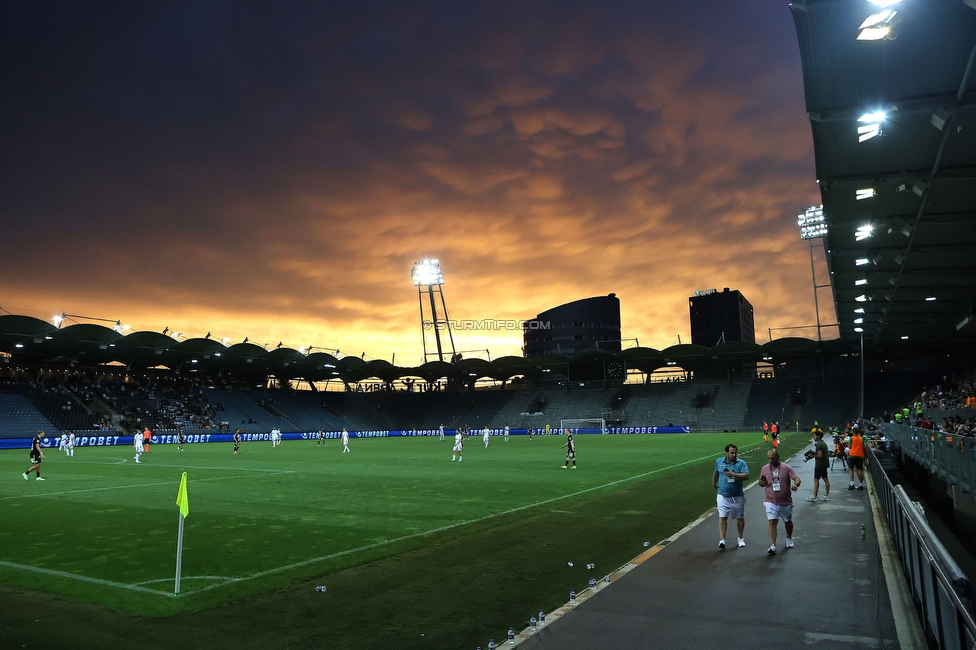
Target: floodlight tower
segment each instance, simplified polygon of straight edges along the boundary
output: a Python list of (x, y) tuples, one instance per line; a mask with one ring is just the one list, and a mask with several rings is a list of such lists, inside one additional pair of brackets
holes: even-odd
[(813, 251), (814, 247), (813, 239), (821, 239), (820, 246), (824, 246), (822, 239), (828, 232), (823, 209), (823, 205), (806, 208), (805, 212), (797, 216), (801, 240), (809, 240), (811, 268), (813, 279), (818, 341), (821, 341), (821, 322), (819, 310), (818, 289), (824, 287), (828, 287), (831, 285), (817, 285)]
[[(456, 353), (450, 322), (442, 289), (444, 279), (438, 260), (426, 258), (414, 264), (412, 271), (413, 284), (418, 288), (418, 294), (420, 309), (424, 355), (424, 363), (428, 361), (433, 352), (428, 353), (427, 336), (428, 328), (432, 329), (434, 334), (437, 352), (437, 359), (442, 362), (444, 354), (440, 332), (444, 328), (449, 336), (451, 360), (454, 360)], [(436, 306), (435, 293), (439, 295), (442, 307), (443, 319), (439, 322)], [(425, 293), (429, 303), (430, 319), (425, 319)]]

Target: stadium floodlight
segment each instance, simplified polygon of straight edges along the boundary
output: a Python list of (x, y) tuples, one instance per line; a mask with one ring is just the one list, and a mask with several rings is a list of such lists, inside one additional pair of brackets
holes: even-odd
[(854, 313), (860, 314), (864, 314), (865, 312), (865, 310), (864, 309), (859, 307), (854, 310)]
[(882, 110), (864, 113), (857, 120), (861, 125), (857, 127), (858, 141), (863, 142), (877, 136), (882, 135), (881, 126), (887, 117), (887, 112)]
[(883, 9), (884, 9), (899, 3), (903, 0), (868, 0), (873, 4)]
[(925, 301), (929, 301), (929, 302), (938, 300), (937, 299), (935, 296), (925, 297)]
[(888, 25), (897, 13), (897, 10), (886, 9), (882, 11), (871, 15), (866, 18), (859, 27), (859, 29), (872, 28)]
[(906, 336), (900, 336), (901, 340), (909, 340), (909, 336), (905, 335)]
[(866, 278), (863, 278), (855, 280), (855, 286), (860, 286), (868, 284), (868, 280)]
[[(442, 287), (445, 282), (439, 263), (437, 259), (426, 258), (414, 264), (411, 274), (414, 286), (418, 288), (424, 355), (424, 364), (433, 353), (428, 352), (427, 338), (429, 333), (428, 326), (432, 329), (436, 346), (436, 359), (444, 362), (444, 348), (441, 338), (441, 327), (446, 327), (450, 344), (451, 363), (456, 361), (456, 350)], [(435, 294), (439, 294), (442, 311), (440, 321), (437, 312), (437, 302)], [(429, 321), (425, 314), (425, 309), (429, 312)], [(429, 307), (425, 308), (425, 301), (429, 303)]]
[(855, 327), (854, 330), (855, 333), (863, 333), (863, 331), (864, 331), (862, 327)]
[(425, 259), (414, 264), (411, 275), (415, 286), (428, 286), (443, 285), (444, 281), (442, 273), (437, 259)]
[(889, 36), (891, 30), (891, 26), (883, 26), (879, 27), (875, 27), (862, 29), (855, 40), (864, 41), (871, 41), (882, 40)]
[(868, 300), (867, 296), (864, 294), (858, 295), (860, 296), (855, 297), (855, 301), (860, 302), (864, 302)]
[(859, 317), (859, 318), (854, 319), (854, 324), (863, 324), (864, 320), (864, 319)]
[(67, 315), (63, 313), (60, 315), (54, 315), (52, 319), (54, 325), (59, 328), (63, 322)]
[(872, 233), (873, 227), (870, 223), (857, 228), (855, 232), (855, 241), (861, 241), (868, 238), (872, 237)]
[(873, 198), (877, 193), (874, 188), (866, 188), (862, 189), (856, 189), (856, 200), (863, 200)]
[(862, 266), (867, 265), (871, 263), (871, 260), (868, 258), (859, 258), (855, 260), (855, 265), (858, 266)]
[(797, 215), (797, 219), (800, 230), (800, 234), (801, 240), (809, 240), (822, 237), (827, 234), (827, 226), (825, 220), (825, 216), (822, 205), (808, 207), (803, 214)]

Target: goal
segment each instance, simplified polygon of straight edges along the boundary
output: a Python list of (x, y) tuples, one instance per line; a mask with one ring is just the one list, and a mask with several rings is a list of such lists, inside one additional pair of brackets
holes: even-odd
[(561, 433), (570, 428), (575, 433), (580, 429), (598, 431), (603, 434), (607, 434), (606, 423), (603, 418), (592, 418), (588, 419), (564, 419), (560, 420)]

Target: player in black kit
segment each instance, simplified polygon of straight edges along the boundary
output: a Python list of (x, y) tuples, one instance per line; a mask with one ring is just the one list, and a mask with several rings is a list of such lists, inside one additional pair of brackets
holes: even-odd
[(33, 439), (30, 453), (30, 457), (32, 464), (30, 468), (23, 474), (24, 480), (29, 480), (29, 475), (32, 471), (36, 472), (36, 480), (44, 480), (40, 474), (40, 467), (43, 456), (44, 456), (41, 450), (41, 438), (44, 434), (44, 432), (39, 430), (37, 434)]

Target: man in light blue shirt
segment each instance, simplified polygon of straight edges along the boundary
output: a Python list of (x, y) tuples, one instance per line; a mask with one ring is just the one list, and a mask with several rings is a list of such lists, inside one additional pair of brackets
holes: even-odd
[(744, 547), (744, 512), (745, 498), (743, 485), (749, 478), (749, 471), (746, 462), (738, 458), (738, 448), (733, 444), (728, 444), (725, 448), (725, 456), (716, 460), (713, 478), (713, 486), (717, 491), (717, 506), (719, 517), (719, 527), (720, 535), (719, 550), (726, 550), (725, 540), (729, 517), (736, 519), (738, 535), (737, 547)]

